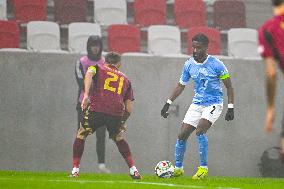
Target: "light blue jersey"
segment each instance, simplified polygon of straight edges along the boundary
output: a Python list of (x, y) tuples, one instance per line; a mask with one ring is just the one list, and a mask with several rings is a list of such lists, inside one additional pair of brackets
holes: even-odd
[(208, 55), (207, 59), (202, 63), (197, 63), (192, 57), (185, 62), (180, 79), (179, 84), (186, 85), (189, 81), (191, 77), (194, 82), (194, 88), (195, 94), (192, 103), (195, 104), (205, 106), (209, 106), (213, 104), (218, 104), (223, 103), (223, 95), (221, 83), (221, 80), (230, 77), (227, 69), (222, 61), (213, 56)]

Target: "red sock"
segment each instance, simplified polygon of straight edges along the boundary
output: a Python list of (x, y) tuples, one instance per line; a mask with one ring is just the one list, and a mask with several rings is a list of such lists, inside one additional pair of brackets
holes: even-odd
[(127, 142), (123, 139), (124, 140), (121, 140), (117, 142), (116, 143), (117, 146), (119, 151), (125, 160), (129, 168), (133, 166), (134, 166), (134, 161), (131, 154), (130, 148)]
[(85, 140), (84, 140), (77, 138), (76, 138), (73, 145), (73, 167), (75, 167), (79, 168), (81, 158), (84, 150)]

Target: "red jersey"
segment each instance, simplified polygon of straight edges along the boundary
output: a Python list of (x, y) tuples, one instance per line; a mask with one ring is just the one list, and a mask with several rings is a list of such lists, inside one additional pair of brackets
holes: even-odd
[(273, 57), (278, 60), (281, 69), (284, 74), (284, 15), (279, 15), (281, 16), (276, 16), (271, 19), (267, 21), (260, 27), (258, 31), (259, 43), (259, 51), (262, 57)]
[(109, 115), (118, 116), (122, 116), (124, 112), (124, 100), (134, 100), (133, 91), (131, 86), (131, 82), (128, 80), (127, 76), (120, 71), (115, 67), (111, 65), (107, 64), (99, 64), (95, 66), (90, 66), (88, 70), (92, 70), (94, 74), (93, 81), (93, 88), (90, 95), (90, 99), (91, 101), (90, 106), (90, 110), (92, 111), (104, 113)]

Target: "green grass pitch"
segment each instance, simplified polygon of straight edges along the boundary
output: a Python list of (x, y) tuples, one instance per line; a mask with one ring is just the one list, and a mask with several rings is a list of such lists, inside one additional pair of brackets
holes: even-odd
[(35, 172), (13, 171), (0, 171), (0, 189), (25, 189), (29, 188), (36, 189), (85, 189), (85, 188), (92, 189), (105, 189), (109, 188), (116, 189), (157, 189), (161, 188), (166, 189), (208, 189), (206, 188), (213, 189), (284, 189), (284, 178), (247, 178), (225, 177), (209, 177), (203, 180), (192, 180), (190, 176), (185, 176), (177, 178), (163, 179), (157, 177), (153, 175), (143, 175), (143, 179), (140, 181), (134, 181), (126, 174), (100, 174), (82, 173), (79, 178), (69, 178), (68, 173), (56, 172)]

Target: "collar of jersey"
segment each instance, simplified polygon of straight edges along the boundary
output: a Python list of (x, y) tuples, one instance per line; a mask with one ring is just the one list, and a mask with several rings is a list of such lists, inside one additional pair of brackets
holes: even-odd
[(199, 65), (204, 65), (207, 61), (209, 59), (210, 55), (207, 54), (207, 58), (205, 59), (203, 63), (199, 63), (195, 61), (193, 57), (192, 56), (194, 64)]
[(105, 66), (111, 69), (118, 70), (118, 68), (114, 65), (109, 64), (105, 64)]

